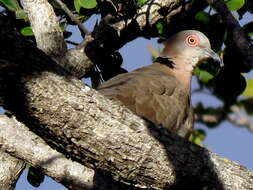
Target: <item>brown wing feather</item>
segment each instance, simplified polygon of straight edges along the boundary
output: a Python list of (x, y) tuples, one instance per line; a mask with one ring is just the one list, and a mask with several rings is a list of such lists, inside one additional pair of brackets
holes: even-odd
[[(161, 125), (171, 130), (176, 132), (182, 136), (185, 136), (192, 124), (192, 119), (187, 117), (191, 117), (190, 110), (189, 96), (178, 80), (170, 73), (156, 69), (154, 65), (145, 67), (129, 73), (119, 75), (103, 83), (97, 90), (110, 99), (118, 100), (124, 104), (128, 108), (136, 114), (158, 125)], [(188, 122), (187, 126), (184, 125)]]

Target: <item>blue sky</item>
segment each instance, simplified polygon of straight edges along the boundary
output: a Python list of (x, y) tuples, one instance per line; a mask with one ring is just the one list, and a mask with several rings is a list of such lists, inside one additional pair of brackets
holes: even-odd
[[(195, 128), (202, 128), (207, 131), (207, 136), (203, 143), (206, 146), (211, 150), (221, 156), (226, 158), (237, 162), (253, 171), (253, 149), (250, 147), (253, 143), (253, 134), (248, 131), (247, 129), (243, 128), (236, 127), (227, 122), (223, 122), (218, 128), (212, 129), (208, 129), (204, 126), (200, 125), (195, 125)], [(139, 38), (125, 45), (120, 51), (122, 55), (124, 60), (123, 67), (130, 71), (145, 65), (151, 64), (150, 54), (146, 48), (149, 44), (158, 49), (159, 45), (156, 43), (156, 39), (146, 40), (148, 39)], [(50, 178), (46, 178), (45, 182), (38, 188), (35, 188), (28, 184), (26, 179), (26, 172), (24, 172), (16, 187), (16, 190), (61, 190), (66, 189), (61, 185), (56, 183), (52, 180)], [(192, 95), (192, 101), (194, 105), (197, 101), (202, 101), (207, 107), (208, 105), (215, 106), (221, 103), (215, 98), (202, 93)], [(75, 32), (71, 39), (77, 42), (81, 42), (81, 38), (78, 31), (75, 31), (73, 28), (69, 28), (73, 31), (74, 30)], [(247, 14), (243, 19), (242, 24), (253, 20), (253, 15)], [(93, 25), (96, 18), (94, 17), (86, 23), (86, 28), (92, 28)], [(196, 88), (196, 80), (197, 79), (193, 78), (192, 83), (193, 89)], [(246, 75), (249, 77), (253, 76), (252, 72)]]

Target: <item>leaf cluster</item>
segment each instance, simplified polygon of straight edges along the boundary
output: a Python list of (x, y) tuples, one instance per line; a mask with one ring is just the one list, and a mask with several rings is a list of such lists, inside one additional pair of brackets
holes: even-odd
[[(233, 105), (240, 105), (249, 115), (253, 115), (253, 78), (247, 79), (243, 74), (252, 70), (252, 65), (247, 65), (243, 60), (241, 53), (236, 50), (233, 46), (229, 46), (229, 37), (230, 32), (217, 12), (203, 0), (191, 0), (185, 2), (193, 7), (190, 11), (185, 10), (185, 15), (183, 14), (170, 20), (164, 19), (159, 20), (154, 26), (149, 26), (143, 35), (146, 37), (160, 37), (159, 42), (163, 41), (170, 33), (185, 29), (196, 29), (202, 31), (209, 37), (213, 49), (222, 57), (224, 64), (223, 66), (213, 63), (203, 64), (196, 68), (194, 73), (198, 78), (199, 88), (194, 92), (204, 92), (220, 100), (224, 104), (219, 107), (205, 107), (200, 101), (194, 108), (196, 114), (203, 115), (211, 115), (220, 119), (214, 121), (202, 120), (198, 121), (209, 127), (217, 127), (222, 121), (226, 119), (225, 115), (230, 113), (229, 107)], [(109, 23), (124, 19), (131, 18), (137, 13), (137, 9), (145, 5), (151, 1), (144, 0), (62, 0), (75, 17), (82, 24), (94, 15), (99, 15)], [(28, 22), (27, 16), (19, 0), (0, 0), (1, 14), (7, 15), (11, 21), (12, 26), (23, 35), (35, 42), (32, 30)], [(103, 49), (97, 53), (103, 55), (101, 59), (107, 58), (111, 64), (110, 67), (98, 64), (98, 68), (92, 69), (87, 76), (92, 77), (93, 85), (97, 87), (99, 78), (98, 75), (102, 75), (104, 79), (108, 79), (120, 73), (127, 72), (121, 66), (122, 62), (122, 58), (118, 51), (107, 51), (107, 49)], [(253, 14), (253, 0), (224, 0), (228, 8), (233, 13), (235, 18), (239, 21), (247, 14)], [(57, 2), (57, 0), (49, 0), (59, 18), (60, 23), (66, 40), (74, 34), (68, 29), (70, 25), (76, 25)], [(251, 21), (242, 26), (243, 32), (251, 45), (253, 38), (253, 21)], [(191, 141), (198, 144), (205, 138), (205, 132), (199, 129), (194, 131), (191, 137)], [(40, 175), (38, 180), (32, 176), (38, 171), (30, 168), (29, 176), (29, 180), (34, 186), (38, 186), (43, 180)], [(175, 27), (170, 27), (173, 22)], [(98, 35), (94, 31), (93, 36)], [(99, 30), (98, 26), (94, 27)], [(70, 43), (75, 45), (75, 42)]]

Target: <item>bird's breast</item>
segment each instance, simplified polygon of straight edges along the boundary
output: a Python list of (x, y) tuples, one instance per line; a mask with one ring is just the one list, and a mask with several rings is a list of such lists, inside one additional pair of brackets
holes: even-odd
[(164, 72), (158, 70), (146, 68), (142, 70), (138, 70), (134, 72), (121, 75), (110, 80), (101, 86), (98, 90), (107, 97), (114, 100), (118, 101), (132, 111), (133, 113), (150, 121), (157, 125), (162, 125), (170, 130), (175, 132), (179, 132), (181, 127), (184, 127), (183, 123), (185, 122), (188, 113), (190, 109), (189, 99), (189, 95), (187, 90), (178, 80), (174, 75)]

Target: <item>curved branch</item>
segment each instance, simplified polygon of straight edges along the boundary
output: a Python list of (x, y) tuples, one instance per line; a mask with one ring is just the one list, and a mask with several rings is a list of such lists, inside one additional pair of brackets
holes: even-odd
[[(249, 190), (253, 188), (253, 173), (240, 165), (222, 158), (199, 146), (192, 144), (162, 128), (158, 127), (146, 122), (132, 113), (127, 109), (112, 102), (67, 73), (59, 67), (47, 56), (27, 42), (10, 32), (3, 34), (4, 23), (0, 23), (0, 44), (8, 44), (8, 48), (0, 46), (0, 57), (7, 63), (11, 63), (10, 68), (6, 67), (1, 70), (0, 84), (4, 88), (1, 93), (8, 108), (33, 131), (38, 134), (47, 142), (61, 152), (84, 165), (108, 173), (118, 180), (126, 184), (131, 184), (138, 187), (160, 189), (176, 188), (181, 189), (186, 186), (190, 189), (206, 188), (215, 189), (242, 189)], [(8, 56), (10, 50), (15, 52), (15, 57)], [(27, 47), (20, 52), (20, 43)]]
[[(1, 146), (0, 153), (0, 189), (7, 190), (14, 190), (16, 183), (24, 168), (25, 168), (25, 164), (23, 161), (13, 157), (4, 151)], [(6, 149), (6, 151), (11, 151), (10, 149)], [(2, 127), (1, 125), (0, 128)]]
[(68, 8), (65, 3), (64, 3), (60, 0), (55, 0), (60, 6), (65, 13), (69, 16), (72, 21), (76, 23), (76, 24), (80, 30), (83, 36), (87, 35), (88, 33), (89, 35), (89, 32), (79, 21)]
[[(55, 61), (73, 75), (79, 78), (85, 75), (93, 65), (93, 64), (84, 53), (84, 46), (79, 46), (75, 48), (68, 50), (66, 44), (64, 40), (63, 33), (62, 29), (60, 27), (59, 22), (55, 13), (52, 6), (48, 2), (47, 0), (33, 0), (35, 1), (27, 0), (22, 0), (25, 9), (28, 15), (33, 31), (37, 43), (37, 47), (39, 48), (48, 55), (55, 59)], [(88, 34), (86, 35), (85, 46), (90, 39), (90, 38)]]
[(195, 121), (195, 122), (206, 123), (211, 123), (218, 124), (223, 121), (226, 120), (233, 124), (234, 126), (241, 127), (246, 127), (252, 134), (253, 130), (253, 124), (251, 120), (251, 119), (240, 106), (236, 105), (232, 105), (230, 108), (229, 113), (225, 113), (207, 114), (206, 113), (202, 114), (199, 113), (194, 115)]
[[(115, 104), (88, 87), (84, 87), (81, 82), (68, 76), (59, 75), (46, 71), (38, 75), (22, 76), (19, 80), (15, 80), (17, 90), (7, 94), (13, 100), (8, 104), (14, 113), (31, 127), (31, 129), (44, 138), (49, 144), (70, 157), (89, 167), (109, 172), (117, 179), (126, 183), (129, 182), (138, 186), (159, 189), (187, 186), (193, 188), (206, 186), (216, 189), (229, 189), (231, 186), (236, 189), (253, 189), (252, 173), (235, 163), (221, 158), (207, 150), (192, 144), (179, 137), (169, 133), (164, 129), (148, 125), (140, 118), (134, 115), (128, 110)], [(24, 93), (23, 89), (26, 89), (26, 97), (22, 100), (19, 98), (16, 102), (11, 96), (19, 97)], [(18, 104), (19, 110), (15, 109)], [(7, 78), (9, 81), (14, 79)], [(26, 102), (24, 106), (22, 102)]]
[[(185, 186), (191, 188), (202, 187), (206, 186), (211, 188), (222, 189), (228, 189), (232, 187), (236, 189), (252, 189), (253, 185), (253, 174), (245, 168), (233, 162), (221, 158), (207, 150), (196, 145), (192, 144), (177, 136), (170, 133), (163, 128), (159, 128), (148, 124), (140, 118), (131, 113), (128, 109), (117, 105), (83, 84), (83, 83), (60, 70), (60, 68), (54, 67), (50, 60), (42, 59), (38, 59), (34, 60), (36, 49), (28, 49), (29, 55), (32, 51), (33, 56), (26, 55), (26, 59), (14, 61), (19, 63), (17, 69), (13, 68), (9, 71), (1, 72), (1, 80), (9, 87), (4, 90), (6, 105), (35, 132), (38, 134), (52, 146), (73, 159), (89, 167), (98, 169), (104, 172), (109, 172), (114, 178), (126, 183), (131, 182), (134, 186), (161, 189), (173, 187), (178, 188)], [(6, 42), (6, 40), (15, 48), (15, 44), (17, 40), (9, 41), (9, 38), (0, 36), (0, 42)], [(0, 56), (4, 57), (5, 54), (4, 49), (0, 49)], [(10, 59), (7, 55), (6, 59)]]
[[(82, 165), (67, 158), (62, 154), (50, 148), (43, 140), (33, 133), (21, 123), (17, 121), (14, 117), (10, 118), (4, 115), (0, 115), (0, 145), (2, 150), (6, 150), (12, 155), (19, 158), (21, 161), (15, 162), (19, 163), (23, 163), (21, 169), (25, 168), (24, 167), (24, 161), (30, 164), (35, 167), (40, 167), (43, 173), (51, 177), (65, 186), (70, 189), (80, 190), (89, 189), (93, 186), (94, 171), (90, 169), (86, 168)], [(17, 160), (12, 157), (1, 152), (0, 158), (4, 159)], [(1, 162), (0, 167), (2, 170), (2, 167), (11, 167), (11, 166)], [(13, 165), (13, 171), (17, 165)], [(1, 178), (1, 174), (7, 174), (0, 172), (0, 180)], [(0, 188), (1, 185), (6, 183), (0, 183)], [(2, 158), (3, 155), (6, 158)], [(7, 188), (1, 188), (2, 190)]]
[(51, 56), (55, 58), (59, 57), (65, 54), (67, 50), (66, 44), (65, 44), (62, 30), (59, 25), (59, 23), (57, 17), (54, 12), (53, 7), (49, 4), (47, 0), (22, 0), (25, 9), (28, 15), (29, 20), (37, 43), (37, 47), (44, 51), (46, 54)]

